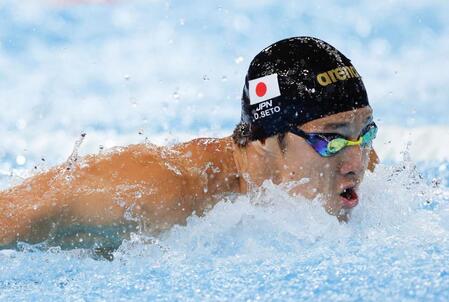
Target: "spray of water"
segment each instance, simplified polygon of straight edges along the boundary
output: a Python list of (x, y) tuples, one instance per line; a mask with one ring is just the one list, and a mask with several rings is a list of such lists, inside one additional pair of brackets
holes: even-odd
[[(0, 252), (0, 298), (10, 298), (21, 288), (24, 298), (43, 297), (51, 298), (64, 293), (71, 297), (94, 298), (95, 288), (100, 288), (102, 299), (116, 299), (120, 297), (175, 299), (190, 300), (243, 300), (259, 298), (263, 300), (381, 300), (387, 297), (392, 300), (415, 299), (436, 300), (449, 297), (449, 272), (447, 265), (449, 258), (449, 190), (435, 182), (425, 180), (411, 161), (407, 158), (393, 166), (379, 165), (374, 173), (368, 173), (360, 189), (360, 204), (354, 210), (348, 223), (341, 223), (325, 212), (319, 199), (311, 201), (288, 194), (291, 184), (278, 186), (268, 181), (248, 195), (227, 195), (203, 217), (192, 215), (185, 226), (176, 226), (157, 237), (134, 233), (114, 251), (102, 251), (103, 257), (89, 249), (62, 250), (57, 248), (21, 245), (18, 251), (5, 250)], [(97, 261), (105, 258), (114, 261)]]

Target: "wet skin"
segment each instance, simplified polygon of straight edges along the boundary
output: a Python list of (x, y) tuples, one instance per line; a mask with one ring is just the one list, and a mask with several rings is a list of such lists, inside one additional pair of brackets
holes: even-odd
[[(266, 139), (264, 143), (256, 141), (243, 148), (237, 147), (230, 137), (218, 139), (197, 139), (170, 148), (144, 144), (115, 148), (105, 153), (86, 156), (75, 161), (67, 162), (29, 178), (19, 185), (0, 192), (0, 246), (19, 240), (34, 242), (46, 239), (52, 231), (76, 226), (106, 228), (110, 227), (129, 231), (128, 225), (144, 228), (146, 232), (156, 234), (176, 224), (185, 224), (187, 217), (193, 214), (201, 215), (215, 204), (224, 193), (247, 193), (249, 179), (256, 186), (269, 178), (276, 184), (308, 178), (309, 182), (293, 188), (291, 192), (312, 199), (319, 195), (325, 200), (325, 210), (345, 221), (350, 210), (344, 208), (339, 195), (344, 187), (351, 186), (357, 189), (368, 166), (373, 169), (378, 157), (372, 149), (350, 146), (331, 158), (322, 158), (301, 138), (289, 133), (286, 137), (286, 149), (282, 151), (275, 137)], [(365, 107), (357, 110), (336, 114), (307, 123), (300, 128), (307, 132), (335, 132), (356, 140), (372, 114), (371, 108)]]

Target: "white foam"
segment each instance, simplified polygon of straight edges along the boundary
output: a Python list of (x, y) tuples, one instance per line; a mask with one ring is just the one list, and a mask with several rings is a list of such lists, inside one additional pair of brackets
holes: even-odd
[[(320, 248), (327, 249), (335, 245), (344, 253), (350, 254), (351, 245), (355, 242), (367, 250), (373, 247), (395, 245), (411, 246), (423, 243), (436, 244), (449, 236), (449, 224), (447, 219), (449, 215), (449, 193), (448, 189), (434, 187), (425, 183), (421, 178), (411, 162), (402, 162), (396, 166), (379, 166), (375, 173), (368, 173), (360, 189), (361, 203), (354, 209), (349, 223), (339, 223), (336, 218), (327, 214), (318, 200), (311, 201), (298, 197), (291, 197), (283, 188), (266, 181), (261, 188), (249, 195), (233, 196), (225, 198), (203, 217), (191, 216), (186, 226), (176, 226), (158, 239), (158, 243), (168, 251), (178, 254), (215, 257), (235, 255), (248, 256), (253, 259), (271, 257), (278, 252), (301, 254), (301, 250), (308, 246), (314, 246), (312, 253), (320, 253)], [(129, 241), (120, 250), (128, 250)]]
[(434, 125), (430, 126), (410, 127), (405, 127), (394, 125), (383, 125), (379, 129), (378, 137), (376, 139), (374, 146), (381, 159), (399, 161), (402, 157), (402, 153), (409, 143), (409, 151), (411, 159), (415, 161), (438, 161), (449, 160), (449, 125), (443, 126)]

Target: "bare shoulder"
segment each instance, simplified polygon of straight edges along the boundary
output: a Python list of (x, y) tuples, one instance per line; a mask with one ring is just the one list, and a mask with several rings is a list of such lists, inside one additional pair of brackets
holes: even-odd
[(104, 176), (111, 181), (121, 183), (157, 183), (161, 180), (168, 181), (179, 178), (182, 174), (182, 167), (170, 161), (177, 156), (170, 149), (153, 145), (143, 144), (136, 144), (123, 147), (115, 147), (101, 154), (91, 155), (84, 157), (79, 166), (84, 173), (93, 177)]
[(179, 145), (174, 148), (174, 152), (179, 152), (184, 155), (185, 159), (190, 157), (193, 161), (204, 162), (208, 160), (217, 160), (222, 155), (224, 156), (232, 151), (231, 137), (226, 137), (224, 138), (198, 138), (185, 143)]
[(170, 159), (174, 157), (171, 151), (166, 148), (144, 144), (139, 144), (123, 147), (118, 147), (108, 150), (101, 154), (90, 155), (81, 159), (74, 171), (72, 185), (73, 198), (76, 202), (71, 202), (71, 217), (77, 217), (82, 224), (94, 221), (99, 224), (107, 224), (122, 219), (125, 209), (132, 209), (133, 214), (148, 218), (155, 226), (178, 222), (183, 217), (177, 213), (183, 198), (188, 178), (184, 172), (183, 167)]

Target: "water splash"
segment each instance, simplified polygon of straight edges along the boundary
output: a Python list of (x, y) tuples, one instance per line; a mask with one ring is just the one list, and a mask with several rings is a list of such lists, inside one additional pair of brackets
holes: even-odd
[(74, 146), (73, 150), (71, 154), (66, 161), (66, 170), (69, 171), (75, 166), (79, 158), (79, 149), (84, 140), (86, 136), (86, 133), (81, 133), (80, 137), (76, 140)]
[(278, 186), (266, 181), (262, 187), (247, 195), (227, 195), (203, 217), (191, 216), (185, 226), (177, 226), (157, 237), (133, 233), (111, 256), (112, 261), (97, 261), (92, 250), (78, 249), (68, 251), (28, 246), (20, 251), (0, 251), (0, 299), (16, 297), (19, 290), (22, 298), (48, 298), (63, 294), (67, 297), (89, 299), (117, 299), (121, 298), (175, 300), (188, 298), (192, 300), (276, 300), (385, 300), (446, 300), (449, 296), (449, 272), (447, 265), (449, 258), (449, 191), (447, 187), (437, 186), (422, 177), (412, 162), (406, 160), (392, 166), (379, 165), (375, 173), (368, 173), (360, 189), (361, 203), (354, 210), (349, 223), (341, 223), (324, 211), (319, 200), (310, 201), (287, 194), (289, 186)]

